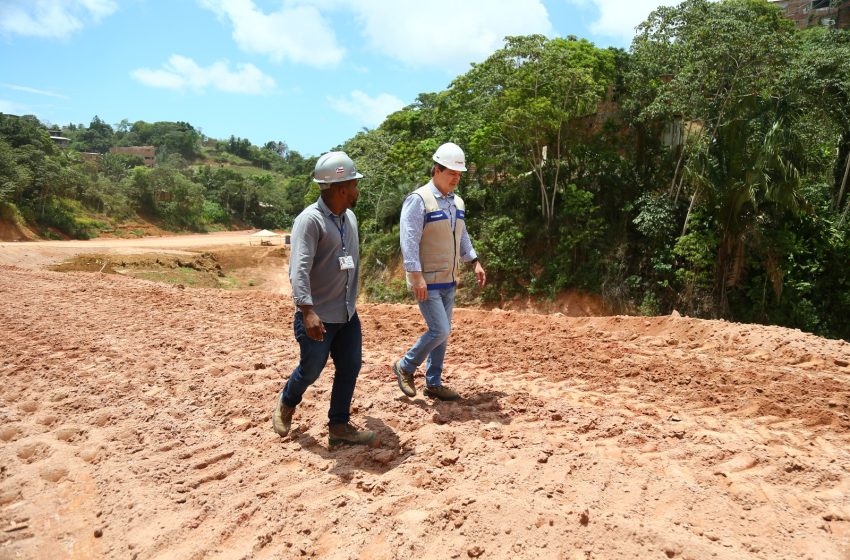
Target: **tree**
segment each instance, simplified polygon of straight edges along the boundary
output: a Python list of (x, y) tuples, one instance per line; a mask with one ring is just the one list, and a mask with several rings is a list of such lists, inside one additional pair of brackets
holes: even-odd
[(115, 129), (115, 138), (114, 136), (116, 146), (129, 146), (126, 142), (131, 130), (132, 125), (126, 117), (119, 122), (114, 125)]
[(240, 138), (231, 135), (225, 147), (226, 151), (230, 153), (246, 159), (250, 159), (252, 144), (248, 139)]
[(454, 82), (451, 89), (456, 105), (479, 108), (479, 122), (470, 139), (472, 151), (483, 156), (481, 163), (501, 162), (513, 176), (531, 173), (540, 195), (540, 208), (547, 231), (551, 230), (559, 191), (576, 178), (575, 148), (582, 140), (582, 131), (575, 125), (578, 118), (592, 116), (614, 79), (614, 56), (612, 51), (598, 49), (589, 42), (560, 39), (549, 40), (539, 35), (522, 37), (507, 37), (506, 46)]
[(12, 201), (15, 195), (21, 188), (23, 181), (21, 170), (17, 165), (13, 148), (4, 139), (0, 139), (0, 204), (7, 201)]
[(174, 226), (192, 229), (198, 229), (203, 226), (204, 196), (204, 189), (202, 185), (191, 180), (178, 170), (164, 165), (155, 168), (137, 167), (122, 181), (122, 190), (130, 195), (144, 212), (159, 217)]
[(264, 145), (264, 149), (275, 153), (282, 157), (285, 157), (289, 150), (288, 146), (285, 142), (281, 141), (269, 141)]
[(781, 74), (792, 59), (795, 45), (793, 25), (774, 7), (760, 0), (728, 0), (718, 3), (701, 0), (687, 0), (676, 8), (658, 8), (642, 25), (633, 45), (637, 73), (646, 85), (642, 94), (652, 99), (641, 113), (644, 120), (684, 122), (691, 135), (684, 145), (672, 181), (676, 198), (681, 187), (690, 191), (690, 204), (681, 230), (684, 236), (694, 205), (700, 203), (712, 210), (721, 234), (716, 263), (716, 294), (719, 313), (727, 314), (727, 288), (739, 285), (746, 246), (759, 238), (758, 232), (770, 207), (774, 215), (800, 208), (798, 143), (795, 134), (796, 114), (789, 98), (798, 92), (780, 90)]
[(102, 156), (99, 161), (99, 166), (100, 170), (104, 175), (113, 180), (119, 181), (128, 174), (131, 169), (135, 167), (144, 165), (144, 161), (142, 157), (136, 155), (115, 153), (107, 153)]
[[(382, 232), (391, 229), (398, 221), (403, 200), (416, 186), (413, 179), (416, 175), (406, 175), (403, 170), (414, 161), (427, 162), (430, 158), (404, 155), (411, 148), (411, 144), (401, 141), (399, 134), (388, 133), (383, 127), (374, 131), (360, 132), (345, 144), (344, 149), (356, 162), (358, 170), (365, 175), (364, 183), (368, 186), (361, 189), (357, 212), (360, 217), (361, 228), (367, 234), (371, 231)], [(419, 162), (420, 169), (425, 167)]]
[(122, 141), (126, 145), (151, 145), (156, 146), (158, 154), (177, 154), (187, 161), (191, 161), (199, 157), (201, 136), (199, 132), (190, 124), (182, 121), (174, 122), (160, 121), (153, 123), (148, 123), (144, 121), (136, 121), (132, 126)]
[[(850, 58), (850, 32), (820, 28), (810, 28), (803, 33), (795, 56), (784, 75), (783, 90), (802, 91), (805, 95), (798, 99), (799, 111), (807, 114), (810, 120), (820, 122), (818, 134), (824, 140), (837, 136), (837, 155), (833, 164), (832, 209), (843, 213), (842, 220), (846, 220), (850, 206), (850, 152), (850, 67), (847, 63)], [(816, 158), (825, 152), (811, 155)], [(816, 142), (813, 146), (819, 146), (823, 142)]]
[(13, 148), (19, 148), (26, 145), (31, 145), (48, 155), (56, 154), (57, 150), (47, 130), (34, 115), (17, 116), (0, 113), (0, 136)]
[(103, 154), (109, 152), (109, 149), (113, 146), (114, 132), (111, 126), (103, 121), (96, 115), (90, 123), (89, 127), (78, 132), (72, 146), (76, 150), (82, 152), (94, 152)]

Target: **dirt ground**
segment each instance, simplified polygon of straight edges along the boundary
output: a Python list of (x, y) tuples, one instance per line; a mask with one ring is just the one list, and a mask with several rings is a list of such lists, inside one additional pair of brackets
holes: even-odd
[[(786, 329), (678, 317), (573, 317), (506, 310), (456, 309), (444, 378), (464, 396), (457, 404), (402, 396), (388, 367), (422, 331), (421, 318), (413, 305), (359, 305), (364, 331), (364, 362), (354, 399), (354, 421), (379, 433), (380, 445), (367, 449), (327, 446), (326, 418), (332, 369), (328, 368), (296, 411), (293, 435), (282, 440), (271, 430), (270, 413), (276, 393), (298, 360), (284, 271), (272, 271), (261, 289), (232, 291), (163, 284), (117, 274), (48, 271), (43, 268), (81, 252), (140, 254), (130, 242), (0, 243), (0, 558), (217, 559), (328, 558), (332, 559), (485, 558), (552, 559), (850, 559), (850, 344)], [(212, 245), (244, 246), (244, 233), (145, 241), (145, 250), (193, 252)]]

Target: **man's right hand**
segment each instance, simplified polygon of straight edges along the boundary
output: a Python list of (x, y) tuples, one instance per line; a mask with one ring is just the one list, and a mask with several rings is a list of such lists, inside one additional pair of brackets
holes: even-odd
[(317, 341), (323, 341), (325, 330), (324, 324), (314, 310), (312, 306), (301, 306), (300, 309), (302, 310), (305, 329), (308, 337)]
[(410, 272), (412, 292), (417, 301), (423, 301), (427, 300), (428, 294), (427, 285), (421, 272)]

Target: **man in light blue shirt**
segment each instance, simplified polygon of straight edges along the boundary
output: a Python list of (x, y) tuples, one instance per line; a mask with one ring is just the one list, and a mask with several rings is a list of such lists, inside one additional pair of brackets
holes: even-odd
[(442, 370), (449, 335), (460, 261), (473, 264), (478, 283), (482, 288), (486, 281), (486, 275), (469, 238), (465, 224), (465, 206), (463, 200), (453, 192), (466, 168), (463, 150), (453, 142), (439, 146), (433, 157), (432, 180), (409, 195), (403, 205), (400, 222), (400, 243), (408, 285), (416, 299), (428, 329), (393, 367), (399, 387), (405, 395), (412, 397), (416, 395), (414, 372), (427, 359), (425, 375), (426, 386), (424, 395), (443, 400), (457, 400), (461, 395), (442, 383)]
[(362, 335), (360, 321), (355, 309), (360, 259), (357, 220), (352, 210), (359, 195), (358, 182), (363, 176), (357, 172), (353, 161), (343, 152), (330, 152), (320, 157), (316, 164), (313, 181), (320, 184), (321, 198), (301, 212), (294, 222), (291, 235), (290, 274), (293, 299), (297, 309), (294, 319), (294, 333), (300, 347), (300, 361), (278, 396), (272, 415), (273, 429), (282, 437), (289, 433), (294, 412), (308, 387), (317, 380), (329, 357), (333, 359), (335, 370), (328, 415), (329, 444), (368, 444), (376, 436), (372, 431), (359, 430), (350, 423), (350, 408), (356, 381), (362, 364)]

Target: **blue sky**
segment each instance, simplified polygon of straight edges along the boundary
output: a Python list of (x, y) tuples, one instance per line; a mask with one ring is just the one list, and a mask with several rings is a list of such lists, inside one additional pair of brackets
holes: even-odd
[(226, 139), (232, 134), (263, 146), (268, 140), (283, 141), (304, 155), (318, 155), (344, 142), (363, 128), (374, 128), (390, 113), (412, 103), (418, 94), (444, 90), (455, 77), (502, 46), (504, 36), (540, 33), (550, 37), (575, 35), (601, 46), (629, 47), (635, 28), (656, 6), (678, 2), (659, 0), (20, 0), (0, 0), (0, 112), (19, 115), (33, 114), (47, 124), (89, 124), (95, 115), (114, 126), (121, 121), (187, 121), (211, 138)]

